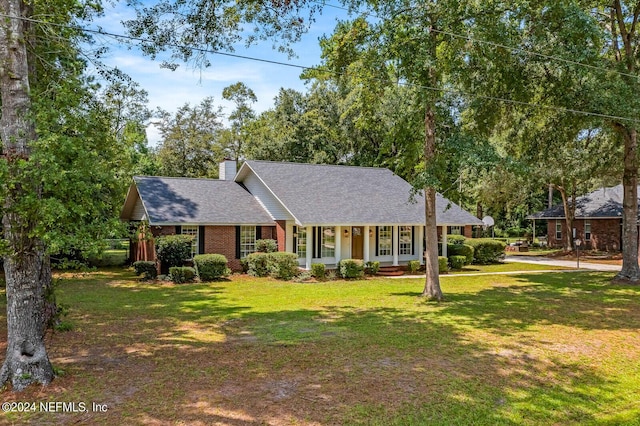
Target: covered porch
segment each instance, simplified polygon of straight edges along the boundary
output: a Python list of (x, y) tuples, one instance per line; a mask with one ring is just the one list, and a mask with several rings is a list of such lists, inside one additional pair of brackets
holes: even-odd
[[(341, 259), (360, 259), (365, 262), (378, 261), (382, 265), (397, 266), (405, 264), (412, 260), (417, 260), (424, 265), (423, 253), (425, 248), (424, 233), (424, 225), (412, 224), (407, 225), (389, 224), (366, 225), (362, 224), (336, 225), (297, 225), (292, 221), (288, 221), (286, 225), (285, 240), (285, 251), (297, 254), (300, 267), (310, 271), (312, 263), (322, 263), (331, 268), (335, 268)], [(444, 248), (443, 256), (446, 255), (446, 226), (438, 226)]]

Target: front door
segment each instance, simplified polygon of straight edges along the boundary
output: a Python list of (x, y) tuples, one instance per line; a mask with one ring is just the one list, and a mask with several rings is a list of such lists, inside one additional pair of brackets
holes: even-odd
[(363, 259), (364, 246), (363, 233), (363, 227), (352, 227), (352, 242), (351, 253), (352, 251), (351, 257), (354, 259)]

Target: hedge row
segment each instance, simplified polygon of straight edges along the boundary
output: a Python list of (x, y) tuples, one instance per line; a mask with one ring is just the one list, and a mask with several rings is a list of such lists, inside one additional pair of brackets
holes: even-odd
[[(212, 281), (220, 279), (229, 275), (231, 271), (227, 265), (227, 260), (225, 256), (218, 254), (207, 254), (203, 255), (198, 255), (194, 256), (194, 267), (172, 266), (169, 269), (169, 276), (174, 283), (180, 283), (193, 282), (197, 276), (203, 281)], [(136, 275), (142, 275), (144, 279), (155, 279), (157, 275), (156, 263), (152, 261), (138, 261), (133, 264)]]

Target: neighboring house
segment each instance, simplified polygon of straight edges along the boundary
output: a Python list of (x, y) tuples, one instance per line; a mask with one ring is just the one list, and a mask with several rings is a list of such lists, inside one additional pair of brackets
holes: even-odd
[[(619, 185), (614, 187), (602, 188), (576, 199), (576, 212), (573, 226), (576, 231), (576, 237), (583, 241), (581, 247), (589, 250), (612, 251), (620, 251), (622, 246), (623, 186)], [(568, 230), (566, 226), (564, 207), (560, 204), (527, 217), (535, 221), (544, 219), (547, 223), (548, 243), (550, 247), (563, 247), (562, 239), (566, 232), (573, 232), (573, 230)]]
[[(234, 161), (226, 161), (220, 164), (221, 180), (154, 177), (135, 177), (126, 199), (121, 220), (147, 222), (154, 236), (170, 234), (189, 234), (194, 236), (193, 253), (219, 253), (226, 256), (232, 269), (240, 270), (240, 259), (254, 251), (256, 239), (271, 238), (278, 242), (278, 250), (297, 253), (300, 266), (310, 270), (311, 263), (323, 263), (333, 268), (340, 259), (357, 258), (366, 261), (379, 261), (384, 265), (398, 265), (413, 260), (423, 261), (425, 208), (423, 195), (417, 194), (413, 200), (411, 185), (387, 169), (377, 168), (256, 161), (246, 161), (236, 173)], [(480, 220), (438, 194), (437, 199), (437, 222), (441, 234), (443, 228), (455, 230), (471, 237), (472, 225), (483, 225)], [(153, 259), (152, 247), (139, 251), (141, 243), (132, 245), (132, 260)]]

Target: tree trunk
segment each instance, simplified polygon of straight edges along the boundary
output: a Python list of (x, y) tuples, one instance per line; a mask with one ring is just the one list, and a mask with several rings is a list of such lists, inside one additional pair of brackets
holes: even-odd
[[(44, 344), (44, 290), (51, 282), (50, 266), (41, 241), (33, 236), (36, 219), (18, 205), (22, 200), (39, 196), (39, 184), (24, 177), (24, 164), (29, 158), (31, 141), (35, 140), (35, 129), (31, 119), (28, 58), (25, 43), (24, 21), (19, 19), (3, 18), (0, 25), (0, 91), (2, 105), (2, 115), (0, 121), (2, 145), (2, 157), (8, 167), (7, 196), (4, 201), (3, 227), (10, 254), (4, 257), (7, 303), (7, 355), (0, 372), (0, 386), (11, 380), (14, 390), (21, 390), (33, 383), (49, 384), (53, 377), (53, 369), (49, 361)], [(6, 16), (23, 16), (27, 7), (19, 0), (0, 0), (0, 12)]]
[(615, 276), (614, 281), (623, 282), (636, 282), (640, 281), (640, 271), (638, 263), (638, 193), (637, 189), (638, 183), (637, 135), (636, 129), (628, 129), (624, 134), (624, 163), (623, 186), (623, 213), (622, 246), (623, 262), (621, 271)]
[(566, 232), (564, 233), (563, 240), (564, 251), (569, 252), (573, 251), (573, 227), (575, 215), (575, 195), (571, 203), (570, 203), (564, 187), (556, 185), (553, 185), (561, 194), (563, 206), (565, 214), (565, 220)]
[[(425, 227), (426, 249), (425, 268), (426, 266), (426, 281), (422, 296), (439, 301), (443, 300), (443, 295), (440, 287), (439, 276), (438, 249), (437, 227), (436, 214), (436, 191), (434, 187), (428, 186), (424, 188), (425, 198)], [(435, 156), (435, 113), (433, 105), (428, 105), (425, 114), (425, 127), (426, 133), (424, 151), (425, 164), (428, 166)]]

